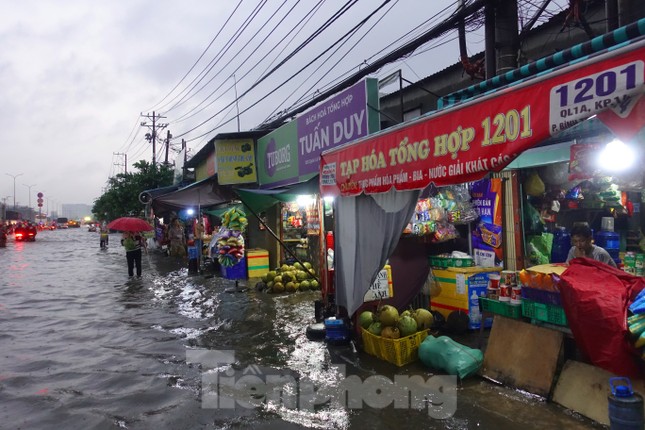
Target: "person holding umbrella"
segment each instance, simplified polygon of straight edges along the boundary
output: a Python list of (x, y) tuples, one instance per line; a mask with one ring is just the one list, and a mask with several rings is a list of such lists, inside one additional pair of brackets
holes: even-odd
[(146, 240), (140, 232), (125, 232), (121, 244), (125, 247), (128, 272), (128, 274), (131, 278), (134, 274), (134, 269), (136, 265), (136, 271), (137, 277), (141, 277), (142, 271), (142, 266), (141, 262), (142, 258), (142, 249), (146, 250)]
[(124, 235), (121, 244), (126, 248), (126, 256), (128, 267), (128, 274), (131, 278), (134, 274), (134, 268), (136, 268), (137, 277), (140, 277), (142, 272), (141, 265), (142, 249), (146, 250), (147, 243), (142, 233), (144, 231), (152, 231), (153, 227), (142, 219), (131, 217), (122, 217), (110, 222), (107, 226), (108, 229), (124, 231)]

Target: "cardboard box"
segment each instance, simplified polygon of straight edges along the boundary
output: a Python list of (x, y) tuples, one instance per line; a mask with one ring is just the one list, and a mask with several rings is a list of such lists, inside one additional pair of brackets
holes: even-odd
[[(478, 297), (486, 297), (486, 291), (488, 284), (488, 274), (501, 272), (501, 268), (481, 267), (462, 268), (432, 269), (432, 273), (440, 289), (439, 295), (431, 298), (431, 309), (439, 312), (447, 319), (451, 312), (458, 311), (466, 313), (470, 318), (469, 329), (479, 329), (481, 321), (481, 311), (479, 307)], [(492, 323), (492, 318), (486, 318), (485, 327), (490, 327)]]
[(248, 269), (248, 278), (258, 278), (264, 276), (269, 270), (269, 253), (267, 250), (256, 248), (252, 249), (247, 249), (246, 254)]

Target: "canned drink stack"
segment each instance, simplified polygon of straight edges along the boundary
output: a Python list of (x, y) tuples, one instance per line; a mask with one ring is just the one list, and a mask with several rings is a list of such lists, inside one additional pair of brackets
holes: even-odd
[(492, 273), (488, 275), (487, 298), (494, 300), (499, 300), (500, 280), (500, 275), (496, 273)]
[(623, 377), (614, 377), (609, 379), (609, 383), (611, 392), (608, 397), (608, 409), (610, 425), (610, 430), (643, 430), (644, 426), (644, 420), (643, 415), (644, 411), (643, 402), (643, 398), (639, 393), (634, 393), (629, 378)]
[(501, 283), (504, 284), (511, 286), (517, 285), (517, 272), (515, 271), (507, 270), (503, 270), (501, 273)]

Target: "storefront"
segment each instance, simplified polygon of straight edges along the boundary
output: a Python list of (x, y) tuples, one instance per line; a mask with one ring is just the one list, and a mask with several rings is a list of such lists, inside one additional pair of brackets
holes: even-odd
[[(546, 260), (528, 261), (518, 267), (514, 248), (504, 246), (508, 235), (522, 238), (536, 232), (522, 226), (522, 217), (501, 217), (499, 213), (531, 206), (536, 211), (544, 233), (557, 226), (568, 228), (582, 216), (594, 230), (604, 230), (600, 209), (608, 210), (617, 224), (624, 217), (632, 217), (616, 248), (616, 260), (622, 261), (631, 245), (629, 231), (638, 225), (633, 215), (640, 212), (638, 188), (642, 185), (642, 168), (637, 169), (637, 178), (597, 179), (605, 188), (593, 188), (595, 173), (587, 168), (575, 171), (585, 164), (588, 145), (596, 145), (595, 158), (604, 151), (605, 167), (617, 167), (644, 154), (642, 128), (645, 123), (645, 102), (642, 97), (645, 78), (645, 40), (625, 42), (624, 31), (617, 46), (482, 95), (323, 154), (320, 173), (321, 195), (335, 197), (336, 301), (351, 317), (363, 307), (363, 298), (378, 273), (397, 246), (407, 225), (413, 235), (428, 229), (434, 238), (457, 231), (468, 240), (458, 250), (467, 254), (460, 265), (474, 267), (441, 269), (442, 284), (431, 300), (445, 310), (467, 317), (465, 324), (497, 314), (521, 328), (524, 340), (530, 343), (533, 327), (522, 320), (550, 324), (541, 340), (550, 339), (553, 346), (544, 362), (552, 373), (539, 375), (548, 383), (539, 390), (543, 396), (550, 392), (562, 345), (563, 327), (570, 326), (570, 335), (577, 340), (588, 339), (589, 332), (581, 323), (589, 324), (592, 307), (575, 309), (576, 299), (598, 295), (597, 289), (581, 293), (581, 276), (611, 277), (607, 282), (620, 299), (601, 305), (599, 315), (608, 315), (620, 325), (620, 313), (627, 315), (626, 304), (642, 286), (642, 277), (623, 278), (624, 271), (603, 272), (603, 268), (573, 264), (567, 273), (555, 267), (535, 268), (531, 273), (519, 271), (523, 267), (552, 262), (553, 241)], [(522, 154), (576, 127), (588, 127), (591, 118), (602, 123), (604, 133), (586, 134), (563, 150), (568, 154), (568, 169), (551, 162), (505, 169)], [(603, 328), (595, 327), (600, 337), (622, 339), (608, 349), (623, 359), (630, 347), (623, 317), (622, 329), (605, 319)], [(546, 299), (561, 273), (569, 288), (559, 307)], [(491, 357), (486, 368), (509, 366), (508, 358), (515, 351), (507, 338), (500, 341), (501, 362), (493, 363)], [(446, 195), (458, 196), (460, 186), (468, 190), (471, 206), (454, 210), (463, 198), (447, 203)], [(591, 363), (609, 371), (630, 373), (634, 367), (618, 367), (594, 358)], [(629, 146), (635, 155), (610, 162), (609, 156), (618, 154), (618, 146)], [(523, 187), (517, 203), (507, 189), (512, 177)], [(560, 179), (569, 180), (570, 170), (578, 181), (590, 181), (584, 188), (578, 182), (568, 189)], [(544, 357), (545, 345), (522, 345), (535, 351), (535, 357)], [(477, 222), (459, 218), (473, 209), (479, 214)], [(496, 296), (486, 297), (489, 287), (501, 284)], [(450, 289), (455, 301), (436, 300)], [(559, 192), (555, 197), (548, 193), (545, 182)], [(536, 365), (533, 359), (517, 365), (521, 368)], [(501, 323), (494, 325), (490, 336), (503, 329)], [(592, 346), (583, 350), (591, 356), (599, 351)], [(398, 296), (398, 281), (394, 274), (394, 296)], [(622, 139), (626, 144), (617, 146), (613, 139)], [(471, 299), (479, 315), (472, 314)], [(453, 223), (440, 224), (451, 216)], [(431, 265), (447, 264), (438, 260)], [(630, 181), (635, 188), (625, 188)], [(479, 280), (478, 273), (488, 273)]]

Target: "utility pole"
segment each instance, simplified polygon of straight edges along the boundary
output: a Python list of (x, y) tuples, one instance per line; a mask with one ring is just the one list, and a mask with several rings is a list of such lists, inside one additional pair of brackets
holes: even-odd
[(166, 117), (156, 114), (154, 110), (151, 115), (149, 114), (145, 115), (141, 114), (141, 116), (151, 120), (151, 126), (148, 122), (144, 121), (141, 122), (141, 126), (148, 127), (151, 131), (150, 133), (146, 133), (145, 137), (148, 141), (152, 143), (152, 165), (154, 169), (156, 165), (156, 148), (157, 132), (168, 126), (167, 122), (166, 124), (157, 123), (157, 120), (161, 119)]
[(169, 130), (167, 130), (167, 134), (165, 142), (165, 156), (164, 165), (168, 165), (169, 150), (170, 144), (170, 140), (172, 137), (172, 136)]
[(35, 186), (36, 184), (29, 185), (25, 184), (23, 184), (24, 186), (28, 188), (28, 192), (29, 210), (29, 221), (32, 221), (32, 214), (31, 195), (31, 187)]
[(114, 163), (114, 165), (118, 167), (123, 166), (124, 168), (124, 174), (127, 174), (127, 154), (125, 153), (119, 153), (117, 152), (112, 154), (118, 157), (121, 156), (125, 157), (124, 158), (123, 164), (119, 163)]
[(517, 0), (498, 0), (497, 5), (495, 19), (495, 35), (497, 51), (497, 75), (502, 74), (517, 68), (517, 60), (519, 48), (518, 33), (518, 15)]

